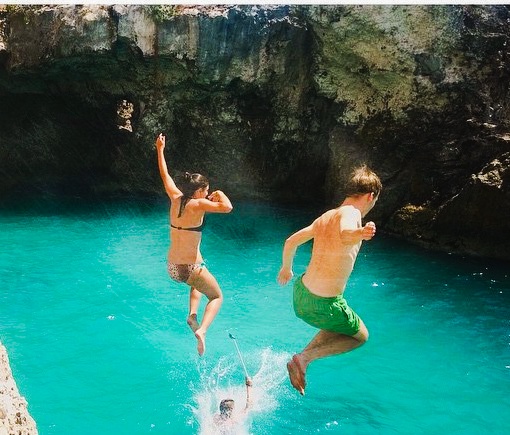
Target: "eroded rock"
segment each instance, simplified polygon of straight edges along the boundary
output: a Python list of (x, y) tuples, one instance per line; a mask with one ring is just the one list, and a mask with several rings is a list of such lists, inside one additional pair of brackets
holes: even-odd
[(0, 342), (0, 435), (37, 435), (38, 433), (35, 422), (28, 412), (26, 400), (20, 394), (13, 378), (6, 349)]

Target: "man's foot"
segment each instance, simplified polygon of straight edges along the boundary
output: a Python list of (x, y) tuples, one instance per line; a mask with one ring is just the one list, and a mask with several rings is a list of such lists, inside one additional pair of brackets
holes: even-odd
[(198, 328), (195, 332), (195, 336), (197, 339), (197, 350), (199, 355), (202, 356), (205, 352), (205, 333), (203, 332), (199, 329)]
[(188, 325), (194, 333), (198, 328), (199, 330), (199, 326), (200, 326), (197, 320), (197, 315), (195, 314), (191, 314), (188, 316), (187, 323)]
[(302, 395), (304, 395), (304, 389), (306, 385), (305, 378), (305, 374), (302, 368), (301, 363), (298, 356), (294, 355), (291, 360), (287, 364), (287, 368), (289, 375), (290, 381), (293, 387)]

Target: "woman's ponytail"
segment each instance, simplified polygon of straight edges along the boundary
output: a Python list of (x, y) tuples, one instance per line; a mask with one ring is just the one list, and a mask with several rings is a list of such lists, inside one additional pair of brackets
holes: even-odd
[(193, 196), (196, 191), (205, 187), (209, 186), (209, 182), (207, 178), (201, 174), (185, 172), (183, 176), (183, 182), (181, 188), (183, 194), (180, 205), (179, 210), (178, 217), (181, 217), (182, 214), (186, 205)]

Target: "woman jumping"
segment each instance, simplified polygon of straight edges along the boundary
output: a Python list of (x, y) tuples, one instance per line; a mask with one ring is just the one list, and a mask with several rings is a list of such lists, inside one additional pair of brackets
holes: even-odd
[[(168, 273), (173, 280), (187, 284), (191, 287), (190, 292), (189, 313), (187, 322), (197, 338), (197, 349), (200, 356), (205, 352), (205, 337), (207, 330), (220, 309), (223, 299), (221, 290), (215, 278), (206, 268), (200, 250), (200, 245), (205, 216), (205, 212), (222, 213), (229, 213), (233, 207), (227, 196), (221, 191), (217, 190), (208, 195), (209, 185), (207, 178), (199, 174), (185, 173), (184, 181), (179, 190), (169, 173), (164, 155), (165, 141), (165, 136), (161, 133), (156, 140), (159, 171), (167, 194), (171, 201), (170, 212), (170, 246), (168, 252)], [(198, 323), (197, 315), (201, 294), (207, 295), (208, 301), (203, 316), (201, 324)]]

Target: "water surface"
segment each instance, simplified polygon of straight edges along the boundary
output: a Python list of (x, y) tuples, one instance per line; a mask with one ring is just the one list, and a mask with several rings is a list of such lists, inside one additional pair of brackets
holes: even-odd
[[(210, 216), (201, 248), (208, 266), (223, 288), (226, 302), (208, 334), (207, 353), (202, 359), (196, 355), (196, 343), (185, 323), (188, 299), (186, 287), (168, 280), (164, 261), (169, 240), (166, 202), (129, 201), (110, 203), (54, 200), (1, 205), (0, 218), (0, 339), (7, 348), (18, 387), (26, 398), (41, 435), (138, 434), (211, 434), (211, 421), (221, 399), (232, 396), (241, 409), (244, 405), (243, 370), (229, 333), (235, 334), (247, 367), (254, 379), (253, 408), (235, 431), (240, 434), (346, 433), (351, 434), (510, 433), (510, 284), (508, 265), (421, 250), (378, 234), (374, 240), (364, 243), (346, 293), (348, 301), (364, 320), (371, 334), (369, 343), (351, 353), (314, 362), (309, 368), (307, 394), (303, 399), (289, 386), (284, 363), (313, 337), (315, 330), (294, 317), (291, 305), (291, 286), (280, 287), (275, 283), (284, 237), (312, 221), (316, 211), (239, 202), (231, 214)], [(299, 249), (295, 262), (295, 273), (302, 273), (309, 257), (309, 245)]]

